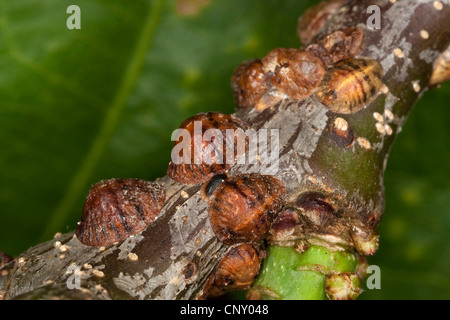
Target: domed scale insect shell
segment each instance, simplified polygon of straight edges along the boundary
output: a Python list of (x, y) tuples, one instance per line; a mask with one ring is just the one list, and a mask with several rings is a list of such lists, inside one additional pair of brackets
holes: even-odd
[(334, 209), (328, 201), (320, 193), (312, 192), (307, 192), (299, 195), (295, 202), (296, 207), (302, 215), (315, 225), (323, 227), (333, 222), (337, 218), (337, 214)]
[(359, 53), (363, 39), (363, 34), (362, 29), (351, 27), (345, 29), (336, 31), (324, 37), (306, 48), (307, 51), (319, 57), (324, 62), (327, 67), (329, 67), (342, 60), (350, 58)]
[(233, 76), (232, 86), (235, 99), (237, 106), (243, 108), (253, 106), (256, 110), (261, 111), (273, 106), (283, 99), (289, 97), (293, 99), (302, 99), (314, 93), (323, 77), (325, 73), (325, 67), (321, 59), (311, 53), (297, 49), (291, 48), (277, 48), (269, 52), (265, 57), (260, 60), (254, 60), (246, 62), (237, 68)]
[[(191, 185), (203, 183), (211, 179), (214, 175), (226, 172), (234, 163), (237, 157), (245, 153), (248, 146), (248, 139), (245, 135), (245, 130), (249, 127), (246, 122), (233, 116), (216, 112), (207, 112), (198, 114), (184, 121), (180, 127), (180, 134), (177, 138), (172, 153), (172, 160), (169, 165), (167, 173), (170, 178), (178, 182)], [(190, 156), (184, 156), (185, 148), (189, 148)], [(188, 133), (187, 137), (183, 136)], [(184, 141), (185, 138), (190, 140)], [(207, 135), (208, 131), (211, 135)]]
[(316, 56), (308, 52), (292, 48), (278, 48), (271, 51), (261, 60), (263, 64), (263, 71), (269, 75), (270, 85), (293, 99), (302, 99), (314, 93), (324, 76), (326, 71), (323, 62)]
[(112, 244), (125, 239), (142, 231), (157, 217), (163, 206), (165, 199), (165, 188), (157, 183), (135, 179), (110, 179), (96, 184), (91, 188), (84, 206), (81, 220), (75, 232), (79, 241), (88, 246), (104, 246)]
[(383, 72), (381, 65), (375, 60), (351, 58), (340, 62), (328, 70), (316, 94), (317, 98), (333, 112), (340, 114), (351, 114), (360, 110), (370, 103), (379, 91), (383, 84), (382, 82)]
[(446, 81), (450, 80), (450, 45), (437, 59), (434, 64), (433, 69), (433, 71), (429, 81), (429, 86), (432, 87), (438, 86)]
[(245, 108), (252, 107), (263, 95), (269, 88), (266, 75), (263, 70), (261, 60), (249, 60), (238, 66), (234, 72), (232, 78), (232, 89), (235, 102), (238, 108)]
[(229, 178), (220, 184), (214, 191), (209, 204), (209, 217), (212, 229), (219, 240), (227, 244), (232, 244), (236, 243), (258, 241), (264, 238), (272, 223), (283, 207), (286, 195), (286, 189), (282, 181), (273, 176), (254, 173), (249, 173)]
[(229, 291), (236, 290), (244, 290), (249, 288), (260, 271), (261, 260), (260, 259), (260, 254), (258, 251), (252, 244), (244, 243), (230, 249), (218, 264), (212, 276), (208, 279), (208, 283), (205, 287), (206, 294), (206, 298), (213, 298), (221, 295)]
[(312, 40), (318, 33), (321, 28), (328, 22), (332, 14), (338, 10), (345, 2), (345, 0), (325, 0), (310, 8), (304, 12), (302, 16), (298, 19), (297, 32), (299, 38), (303, 45), (309, 44)]

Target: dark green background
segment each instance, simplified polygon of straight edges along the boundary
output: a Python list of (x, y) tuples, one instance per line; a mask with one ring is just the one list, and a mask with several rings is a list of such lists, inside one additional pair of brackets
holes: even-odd
[[(100, 180), (115, 177), (132, 177), (152, 180), (165, 174), (172, 145), (170, 134), (185, 118), (202, 111), (233, 112), (234, 106), (230, 86), (230, 77), (235, 67), (246, 59), (263, 56), (274, 47), (296, 47), (300, 45), (296, 35), (296, 18), (315, 1), (275, 0), (213, 0), (193, 16), (184, 16), (176, 9), (181, 1), (55, 0), (4, 0), (0, 5), (0, 250), (15, 255), (44, 240), (50, 239), (57, 231), (66, 232), (75, 229), (90, 185)], [(381, 236), (380, 250), (369, 262), (381, 267), (381, 290), (367, 290), (361, 297), (367, 299), (450, 299), (450, 247), (449, 243), (450, 215), (450, 165), (449, 106), (450, 88), (448, 84), (424, 95), (416, 106), (394, 146), (389, 161), (385, 180), (387, 208), (379, 229)], [(66, 29), (67, 7), (76, 3), (81, 9), (81, 30)]]

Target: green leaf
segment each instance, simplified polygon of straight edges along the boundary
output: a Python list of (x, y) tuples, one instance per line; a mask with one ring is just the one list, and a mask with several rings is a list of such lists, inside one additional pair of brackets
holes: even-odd
[[(315, 1), (275, 0), (147, 0), (79, 0), (75, 2), (66, 0), (0, 0), (0, 251), (16, 255), (43, 240), (48, 240), (57, 232), (65, 232), (75, 229), (90, 185), (100, 180), (115, 177), (130, 177), (153, 180), (165, 174), (172, 145), (170, 134), (184, 119), (202, 111), (233, 112), (234, 106), (229, 80), (234, 69), (244, 60), (262, 56), (275, 47), (299, 47), (295, 29), (298, 16)], [(449, 275), (450, 184), (449, 180), (450, 134), (448, 105), (450, 86), (446, 85), (425, 95), (412, 113), (393, 148), (385, 181), (387, 200), (386, 213), (380, 225), (381, 240), (379, 252), (368, 261), (381, 267), (382, 290), (366, 290), (360, 297), (373, 298), (450, 298)], [(66, 28), (67, 6), (77, 4), (81, 11), (81, 30), (70, 30)], [(192, 14), (179, 6), (184, 3), (199, 3), (198, 12)]]

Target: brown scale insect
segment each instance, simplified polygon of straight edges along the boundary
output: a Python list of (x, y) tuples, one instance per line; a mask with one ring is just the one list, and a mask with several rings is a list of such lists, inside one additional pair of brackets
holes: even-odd
[(308, 46), (305, 50), (319, 57), (328, 67), (333, 65), (339, 61), (347, 59), (359, 53), (362, 44), (363, 36), (362, 29), (351, 27), (345, 29), (336, 31), (326, 36), (315, 43)]
[(298, 212), (293, 208), (289, 207), (284, 209), (283, 210), (277, 217), (272, 224), (269, 232), (272, 234), (277, 235), (277, 233), (283, 233), (287, 232), (290, 233), (290, 231), (298, 225), (301, 223), (300, 218)]
[(88, 246), (105, 246), (125, 239), (142, 231), (156, 218), (164, 204), (165, 198), (165, 188), (159, 184), (147, 181), (135, 179), (110, 179), (96, 184), (91, 188), (84, 206), (81, 220), (75, 232), (79, 241)]
[(205, 287), (206, 295), (207, 298), (213, 298), (221, 295), (228, 291), (237, 290), (243, 290), (249, 288), (260, 271), (260, 265), (261, 263), (258, 250), (256, 250), (252, 244), (244, 243), (230, 249), (224, 257), (219, 263), (213, 275), (209, 278), (208, 283)]
[(265, 57), (260, 60), (254, 60), (246, 62), (237, 68), (233, 76), (232, 85), (234, 96), (237, 106), (241, 108), (252, 107), (260, 111), (273, 106), (283, 99), (289, 97), (293, 99), (302, 99), (310, 95), (315, 92), (325, 74), (325, 67), (321, 59), (311, 53), (292, 48), (277, 48), (269, 52)]
[(381, 65), (375, 60), (351, 58), (340, 62), (332, 68), (328, 70), (316, 94), (317, 98), (333, 112), (343, 114), (349, 114), (354, 113), (362, 109), (366, 104), (370, 103), (379, 91), (383, 84), (382, 81), (383, 71)]
[(319, 31), (329, 20), (332, 14), (344, 4), (345, 0), (326, 0), (328, 1), (323, 1), (305, 11), (303, 15), (298, 19), (297, 33), (302, 44), (305, 45), (309, 44), (313, 38), (317, 35)]
[(283, 206), (286, 194), (286, 189), (282, 181), (273, 176), (254, 173), (240, 175), (227, 179), (218, 186), (213, 193), (209, 205), (209, 217), (212, 229), (219, 240), (227, 244), (257, 241), (263, 239), (273, 221), (281, 210)]
[(290, 97), (294, 99), (302, 99), (312, 94), (319, 85), (325, 74), (325, 69), (324, 65), (320, 59), (311, 53), (292, 48), (278, 48), (269, 52), (262, 60), (264, 72), (270, 75), (269, 81), (272, 86)]
[[(230, 169), (237, 156), (244, 154), (248, 146), (248, 140), (245, 136), (245, 130), (249, 127), (244, 121), (230, 115), (214, 112), (198, 114), (186, 120), (181, 124), (180, 129), (184, 129), (178, 136), (172, 152), (172, 160), (169, 165), (167, 173), (170, 178), (178, 182), (186, 184), (199, 184), (207, 181), (216, 174), (223, 173)], [(187, 148), (190, 152), (190, 156), (184, 154)], [(227, 135), (227, 131), (235, 134), (231, 136)], [(205, 135), (208, 132), (213, 134), (209, 137)], [(228, 158), (231, 154), (232, 159)], [(190, 139), (185, 142), (184, 139)], [(178, 163), (174, 162), (175, 158)]]
[(266, 75), (263, 71), (262, 66), (262, 62), (259, 60), (250, 60), (239, 65), (234, 72), (232, 78), (232, 88), (235, 101), (238, 108), (243, 108), (252, 107), (263, 95), (269, 88), (266, 82)]
[(450, 46), (439, 56), (434, 65), (432, 74), (429, 81), (429, 86), (433, 87), (438, 85), (446, 81), (450, 80)]
[(337, 216), (333, 208), (324, 198), (321, 194), (313, 192), (309, 192), (299, 196), (295, 202), (297, 209), (299, 209), (302, 215), (308, 218), (309, 221), (318, 226), (325, 226), (334, 220)]

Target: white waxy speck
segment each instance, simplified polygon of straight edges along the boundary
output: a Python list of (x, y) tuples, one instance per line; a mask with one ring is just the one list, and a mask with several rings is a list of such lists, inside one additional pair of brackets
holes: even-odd
[(420, 36), (424, 39), (428, 39), (429, 37), (429, 33), (425, 30), (421, 30), (420, 32)]
[(62, 252), (60, 253), (67, 252), (69, 248), (68, 247), (67, 245), (62, 245), (59, 247), (59, 251)]
[(412, 86), (414, 91), (418, 93), (419, 91), (420, 93), (421, 88), (419, 84), (419, 81), (417, 80), (413, 81), (412, 82)]
[(384, 84), (383, 84), (380, 89), (381, 93), (388, 95), (387, 94), (389, 93), (389, 88)]
[(395, 56), (399, 58), (404, 58), (404, 54), (402, 50), (400, 48), (396, 48), (395, 50), (394, 48), (394, 52), (393, 50)]
[(25, 264), (25, 259), (22, 257), (21, 256), (18, 260), (19, 265), (23, 264), (24, 262)]
[(55, 233), (56, 234), (52, 237), (55, 239), (58, 238), (62, 236), (62, 233), (60, 232), (59, 232)]
[(180, 193), (183, 198), (188, 198), (189, 197), (188, 193), (184, 190), (182, 190), (181, 193)]
[(84, 269), (88, 270), (92, 268), (92, 265), (91, 265), (87, 263), (86, 262), (83, 266)]
[(103, 246), (102, 246), (101, 247), (100, 246), (98, 250), (100, 251), (98, 252), (102, 252), (107, 248)]
[(344, 119), (340, 117), (339, 117), (335, 119), (334, 124), (336, 128), (337, 129), (343, 131), (347, 131), (348, 129), (348, 122)]
[(132, 261), (138, 261), (138, 255), (134, 253), (129, 253), (128, 255), (128, 259)]
[(374, 119), (379, 122), (380, 122), (384, 121), (384, 119), (383, 115), (379, 114), (381, 113), (375, 112), (373, 114)]
[(391, 110), (387, 109), (385, 109), (384, 114), (385, 118), (389, 120), (393, 120), (394, 119), (394, 115)]
[(440, 11), (441, 10), (443, 9), (443, 5), (442, 2), (438, 1), (434, 1), (434, 5), (433, 3), (435, 9)]
[(95, 268), (92, 272), (94, 276), (101, 278), (104, 277), (104, 273), (102, 271), (98, 270), (95, 270)]
[(362, 147), (366, 149), (371, 149), (371, 144), (367, 139), (362, 137), (358, 137), (357, 140), (358, 144)]
[(386, 133), (388, 134), (386, 135), (392, 135), (393, 131), (391, 127), (387, 124), (385, 124), (384, 128)]
[(396, 4), (396, 0), (390, 0), (390, 2), (394, 4), (395, 2)]
[(179, 283), (181, 279), (177, 277), (172, 278), (169, 282), (169, 284), (175, 285)]
[(59, 241), (57, 241), (54, 243), (54, 247), (57, 248), (60, 246), (61, 246), (61, 242)]
[(378, 122), (375, 125), (376, 130), (380, 133), (383, 134), (385, 133), (385, 128), (383, 124)]

